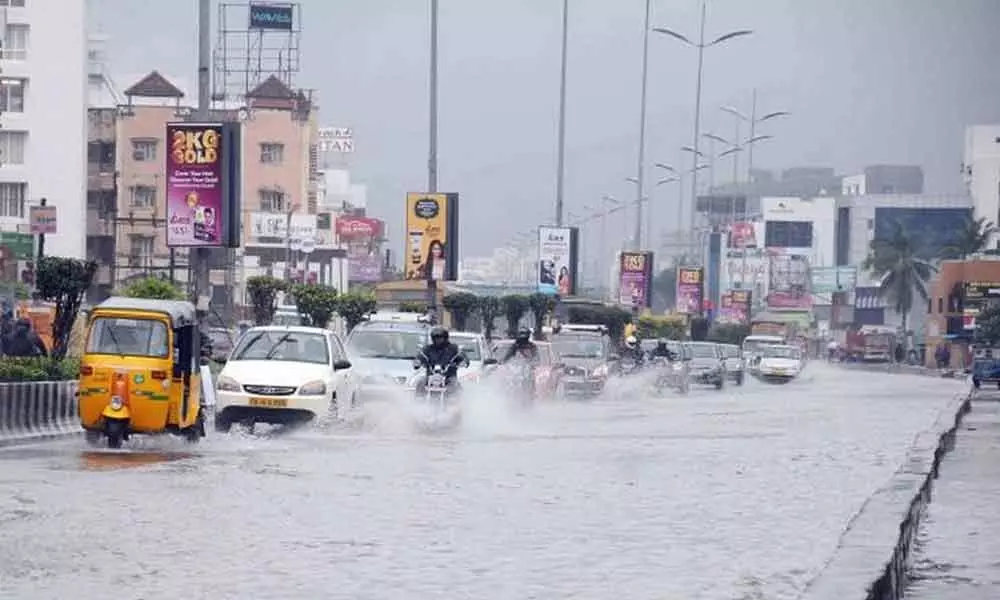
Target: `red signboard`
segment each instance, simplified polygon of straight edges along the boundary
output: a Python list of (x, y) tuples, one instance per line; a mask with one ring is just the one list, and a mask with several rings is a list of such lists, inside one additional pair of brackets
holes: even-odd
[(336, 221), (336, 232), (343, 240), (370, 239), (377, 239), (382, 236), (383, 228), (383, 221), (374, 218), (351, 216), (341, 216)]

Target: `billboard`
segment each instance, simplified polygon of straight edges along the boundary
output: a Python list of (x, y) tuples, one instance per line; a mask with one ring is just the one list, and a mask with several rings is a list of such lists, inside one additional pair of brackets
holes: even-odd
[(355, 151), (355, 144), (353, 136), (353, 130), (350, 128), (327, 127), (323, 128), (319, 128), (317, 133), (318, 141), (318, 147), (321, 152), (352, 153)]
[(576, 294), (577, 271), (578, 229), (571, 227), (552, 227), (544, 226), (538, 228), (538, 265), (536, 281), (537, 291), (548, 294), (556, 294), (564, 297)]
[(690, 315), (696, 315), (701, 314), (704, 297), (704, 269), (700, 267), (678, 267), (677, 272), (676, 295), (675, 307), (678, 313)]
[(171, 247), (238, 247), (240, 226), (239, 182), (240, 178), (239, 140), (239, 123), (168, 123), (166, 135), (169, 147), (166, 157), (166, 189), (167, 245)]
[(249, 4), (249, 28), (260, 30), (292, 31), (293, 27), (293, 6), (290, 4)]
[(404, 253), (405, 261), (405, 278), (412, 280), (417, 279), (454, 281), (457, 277), (458, 257), (458, 194), (412, 192), (407, 194), (405, 229), (406, 233)]
[(653, 252), (635, 252), (625, 251), (620, 253), (619, 272), (619, 304), (634, 308), (651, 306), (651, 287), (653, 271)]
[(812, 298), (810, 290), (810, 266), (807, 251), (798, 252), (794, 249), (771, 249), (769, 263), (769, 279), (767, 304), (770, 309), (811, 310), (812, 306)]
[(349, 282), (371, 283), (380, 282), (382, 278), (383, 261), (377, 249), (367, 244), (349, 244), (347, 250), (348, 274)]
[(840, 266), (838, 267), (814, 267), (810, 269), (811, 291), (814, 294), (827, 294), (850, 291), (856, 286), (857, 274), (856, 267), (848, 266)]
[(725, 324), (740, 324), (749, 323), (750, 315), (752, 293), (748, 290), (727, 290), (721, 297), (719, 311), (715, 321)]
[(737, 222), (730, 225), (727, 237), (727, 248), (732, 249), (763, 248), (763, 235), (764, 227), (762, 222)]
[(384, 229), (384, 224), (381, 220), (369, 217), (347, 216), (341, 216), (336, 219), (336, 232), (340, 239), (344, 241), (353, 240), (362, 240), (366, 241), (381, 239)]

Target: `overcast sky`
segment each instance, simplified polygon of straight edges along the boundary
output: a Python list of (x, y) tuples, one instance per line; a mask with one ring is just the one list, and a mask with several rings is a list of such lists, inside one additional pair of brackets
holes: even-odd
[[(751, 89), (758, 89), (759, 111), (789, 110), (794, 116), (760, 126), (774, 138), (755, 147), (754, 167), (829, 166), (848, 174), (872, 163), (917, 164), (924, 167), (928, 192), (958, 193), (965, 126), (1000, 121), (1000, 35), (1000, 2), (992, 0), (933, 1), (929, 0), (710, 0), (707, 38), (736, 29), (753, 29), (754, 34), (705, 51), (702, 130), (733, 136), (735, 119), (717, 108), (725, 103), (749, 112)], [(520, 231), (553, 221), (561, 12), (561, 0), (440, 0), (440, 122), (439, 189), (462, 195), (462, 254), (486, 254)], [(323, 125), (354, 127), (358, 150), (352, 160), (354, 178), (369, 185), (369, 212), (386, 219), (396, 242), (402, 226), (404, 194), (426, 186), (427, 136), (428, 0), (303, 0), (302, 67), (297, 84), (317, 90)], [(579, 213), (606, 193), (626, 198), (633, 188), (622, 181), (636, 169), (643, 0), (571, 0), (566, 185), (566, 209)], [(124, 89), (128, 77), (155, 69), (195, 81), (197, 0), (146, 0), (138, 12), (135, 0), (92, 0), (92, 23), (110, 37), (111, 69)], [(696, 52), (669, 38), (655, 34), (651, 40), (648, 139), (648, 160), (677, 164), (683, 159), (679, 147), (692, 141)], [(653, 23), (697, 36), (699, 0), (654, 0)], [(654, 232), (671, 229), (677, 188), (667, 185), (653, 191)], [(728, 160), (717, 168), (716, 179), (729, 179), (733, 166)]]

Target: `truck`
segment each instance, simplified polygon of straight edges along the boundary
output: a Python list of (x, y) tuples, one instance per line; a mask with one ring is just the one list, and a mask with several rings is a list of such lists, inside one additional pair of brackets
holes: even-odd
[(856, 330), (848, 331), (846, 338), (846, 352), (852, 360), (867, 362), (891, 362), (893, 358), (893, 351), (895, 344), (895, 331), (891, 328), (876, 326), (864, 326)]

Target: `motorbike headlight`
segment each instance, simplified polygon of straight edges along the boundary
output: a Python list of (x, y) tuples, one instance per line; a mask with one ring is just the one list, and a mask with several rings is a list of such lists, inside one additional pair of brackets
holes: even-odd
[(326, 392), (326, 385), (324, 381), (315, 381), (309, 382), (299, 387), (299, 395), (324, 395)]
[(110, 405), (113, 410), (120, 410), (123, 406), (123, 401), (120, 397), (116, 396), (111, 399)]
[(222, 375), (218, 379), (216, 385), (217, 391), (230, 392), (237, 392), (241, 391), (241, 386), (236, 380), (228, 376)]

